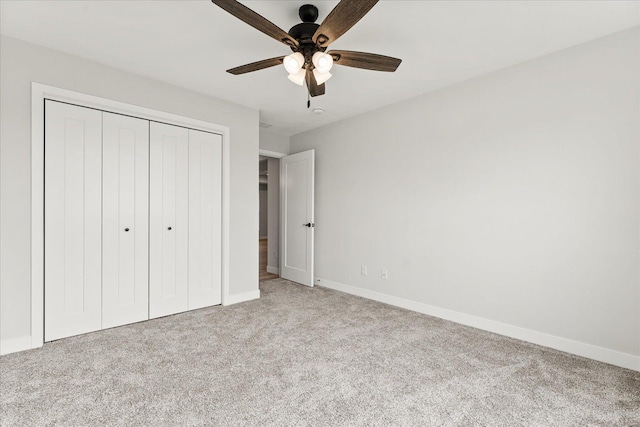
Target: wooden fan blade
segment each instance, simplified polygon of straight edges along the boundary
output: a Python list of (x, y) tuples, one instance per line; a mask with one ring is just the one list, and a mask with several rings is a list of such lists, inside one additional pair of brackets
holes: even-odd
[(312, 70), (309, 67), (306, 72), (306, 82), (310, 96), (312, 97), (319, 96), (325, 94), (325, 84), (318, 85)]
[(281, 57), (277, 57), (263, 60), (240, 66), (227, 70), (227, 72), (236, 75), (238, 75), (251, 72), (256, 71), (278, 65), (282, 64), (284, 56), (279, 56)]
[(333, 57), (334, 64), (370, 70), (390, 72), (394, 72), (398, 67), (402, 61), (401, 59), (386, 56), (382, 55), (362, 52), (351, 51), (334, 50), (332, 51), (326, 52)]
[(283, 30), (262, 16), (235, 0), (210, 0), (215, 4), (234, 16), (269, 36), (289, 46), (297, 47), (299, 46), (298, 42)]
[(329, 14), (318, 28), (312, 38), (315, 43), (322, 48), (334, 42), (361, 19), (379, 0), (341, 0), (338, 4)]

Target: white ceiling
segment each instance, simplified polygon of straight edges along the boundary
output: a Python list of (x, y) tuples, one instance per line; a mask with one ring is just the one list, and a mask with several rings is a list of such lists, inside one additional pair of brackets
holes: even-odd
[[(239, 76), (229, 75), (225, 70), (239, 65), (289, 53), (288, 48), (233, 17), (206, 0), (198, 1), (23, 1), (1, 0), (0, 5), (0, 31), (4, 34), (231, 101), (260, 110), (260, 120), (273, 125), (270, 131), (291, 135), (393, 103), (640, 24), (640, 1), (412, 1), (382, 0), (357, 24), (330, 48), (378, 53), (401, 58), (403, 62), (394, 74), (334, 66), (326, 95), (312, 99), (312, 107), (322, 107), (327, 111), (321, 117), (306, 109), (306, 89), (290, 82), (281, 66)], [(298, 22), (297, 8), (311, 1), (262, 1), (242, 1), (286, 31)], [(338, 1), (314, 1), (322, 20)]]

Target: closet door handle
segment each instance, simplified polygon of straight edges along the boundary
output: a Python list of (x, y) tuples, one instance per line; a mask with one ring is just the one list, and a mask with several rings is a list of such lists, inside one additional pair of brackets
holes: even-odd
[(172, 231), (172, 227), (170, 226), (166, 229), (170, 231), (171, 229)]
[(128, 228), (125, 228), (124, 231), (127, 232), (131, 229)]

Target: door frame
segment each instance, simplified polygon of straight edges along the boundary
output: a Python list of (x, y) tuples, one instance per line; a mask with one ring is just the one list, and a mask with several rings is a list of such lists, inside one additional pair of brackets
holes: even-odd
[[(278, 219), (278, 264), (277, 271), (269, 271), (269, 267), (267, 264), (267, 272), (274, 274), (280, 274), (280, 255), (282, 251), (281, 232), (280, 228), (281, 226), (281, 218), (280, 214), (281, 200), (280, 198), (278, 201), (278, 208), (279, 212)], [(259, 156), (263, 156), (277, 159), (281, 159), (289, 154), (281, 152), (271, 151), (272, 150), (259, 149)], [(258, 285), (260, 281), (258, 276)], [(280, 188), (278, 188), (279, 192), (280, 195)], [(278, 175), (280, 172), (278, 170)]]
[(41, 347), (44, 342), (44, 129), (45, 99), (68, 103), (80, 106), (188, 128), (222, 135), (222, 266), (222, 305), (227, 305), (233, 302), (229, 297), (229, 231), (230, 209), (230, 131), (229, 127), (130, 104), (38, 83), (32, 81), (31, 90), (31, 296), (31, 348)]
[(276, 158), (280, 159), (281, 158), (289, 155), (289, 154), (278, 152), (261, 149), (259, 149), (259, 155), (267, 157)]

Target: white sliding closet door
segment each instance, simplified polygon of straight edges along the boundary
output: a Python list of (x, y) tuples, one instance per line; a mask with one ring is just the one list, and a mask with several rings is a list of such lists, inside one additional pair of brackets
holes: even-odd
[(49, 341), (101, 329), (101, 166), (102, 112), (95, 110), (46, 100), (45, 108), (45, 341)]
[(195, 309), (221, 303), (221, 180), (222, 137), (215, 134), (193, 130), (189, 130), (189, 284), (188, 309)]
[(186, 128), (151, 122), (150, 127), (150, 242), (149, 285), (149, 311), (150, 319), (188, 310), (188, 181), (189, 177), (188, 140), (188, 132)]
[(140, 321), (148, 319), (148, 243), (149, 121), (105, 112), (103, 118), (103, 240), (102, 267), (102, 329)]

